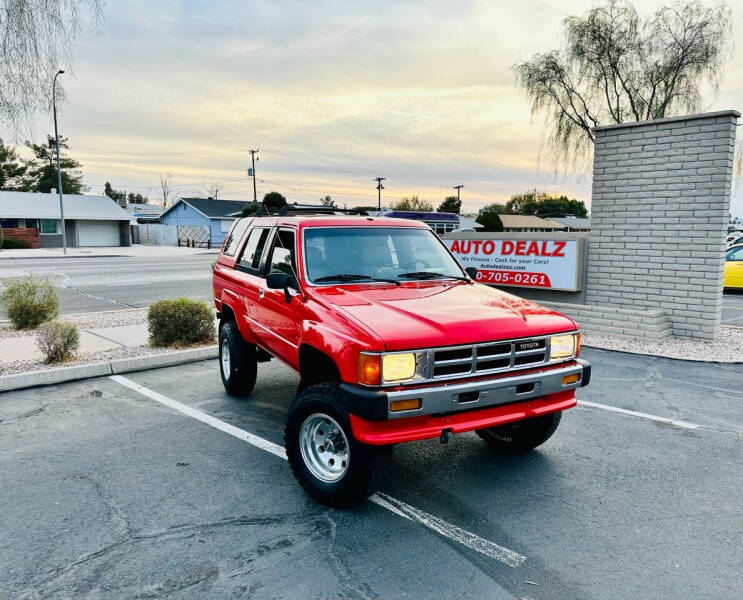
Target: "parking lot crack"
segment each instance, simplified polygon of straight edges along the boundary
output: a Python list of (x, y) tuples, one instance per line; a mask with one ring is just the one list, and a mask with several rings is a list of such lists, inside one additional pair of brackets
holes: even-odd
[(333, 569), (338, 577), (342, 592), (341, 597), (350, 599), (371, 600), (376, 597), (366, 584), (365, 584), (352, 572), (336, 550), (337, 522), (329, 512), (325, 512), (324, 517), (329, 525), (329, 543), (327, 547), (327, 552)]
[(651, 393), (657, 396), (660, 400), (664, 402), (669, 409), (673, 412), (675, 418), (682, 421), (682, 415), (680, 409), (672, 403), (664, 393), (662, 384), (660, 382), (664, 379), (659, 370), (657, 365), (657, 361), (653, 361), (648, 366), (648, 377), (646, 385), (646, 389)]

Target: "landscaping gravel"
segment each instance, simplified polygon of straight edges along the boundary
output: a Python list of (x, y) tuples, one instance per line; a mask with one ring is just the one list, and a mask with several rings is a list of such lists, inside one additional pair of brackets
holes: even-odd
[(583, 332), (582, 337), (582, 345), (610, 350), (615, 350), (680, 359), (728, 363), (743, 363), (743, 328), (726, 326), (722, 326), (718, 338), (712, 342), (708, 342), (687, 338), (672, 337), (662, 341), (644, 341), (618, 338), (611, 336)]
[[(132, 309), (98, 312), (61, 315), (58, 320), (76, 325), (80, 329), (91, 329), (139, 324), (147, 321), (147, 308)], [(0, 324), (0, 339), (35, 334), (35, 330), (16, 330), (10, 321), (4, 319)]]
[(203, 347), (202, 345), (189, 346), (188, 348), (154, 348), (143, 345), (134, 347), (129, 347), (100, 352), (81, 354), (75, 359), (55, 364), (47, 364), (39, 360), (31, 360), (0, 363), (0, 375), (6, 375), (29, 372), (35, 370), (44, 370), (59, 367), (67, 367), (99, 362), (106, 362), (118, 359), (163, 354), (179, 350)]

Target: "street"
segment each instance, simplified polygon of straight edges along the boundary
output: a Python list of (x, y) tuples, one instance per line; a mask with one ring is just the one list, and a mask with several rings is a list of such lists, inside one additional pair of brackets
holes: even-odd
[[(160, 299), (184, 296), (196, 299), (211, 301), (211, 264), (217, 259), (215, 254), (204, 253), (179, 257), (128, 257), (124, 256), (80, 258), (0, 259), (0, 278), (27, 273), (46, 274), (52, 276), (59, 287), (60, 295), (60, 314), (103, 311), (137, 307), (146, 307)], [(726, 291), (723, 296), (722, 324), (743, 326), (743, 293)], [(5, 317), (4, 309), (0, 306), (0, 319)]]
[[(123, 256), (80, 258), (0, 259), (0, 278), (28, 273), (51, 275), (60, 290), (60, 314), (103, 311), (137, 307), (146, 307), (160, 299), (184, 296), (207, 301), (211, 301), (211, 265), (216, 259), (216, 254), (206, 253), (179, 257), (127, 257)], [(0, 319), (6, 315), (0, 306)]]
[[(523, 456), (497, 454), (472, 434), (456, 435), (448, 445), (429, 441), (397, 446), (380, 502), (367, 502), (354, 511), (332, 511), (311, 501), (296, 483), (286, 463), (273, 453), (282, 440), (284, 414), (296, 390), (297, 376), (275, 361), (260, 365), (257, 388), (247, 400), (232, 399), (223, 392), (216, 360), (132, 374), (120, 380), (104, 378), (3, 394), (0, 420), (0, 563), (4, 566), (2, 598), (311, 598), (737, 598), (743, 583), (743, 517), (740, 508), (743, 421), (740, 366), (696, 363), (586, 349), (582, 354), (595, 365), (591, 385), (579, 391), (579, 400), (599, 404), (567, 410), (557, 434), (538, 450)], [(601, 405), (632, 410), (640, 414), (610, 412)]]

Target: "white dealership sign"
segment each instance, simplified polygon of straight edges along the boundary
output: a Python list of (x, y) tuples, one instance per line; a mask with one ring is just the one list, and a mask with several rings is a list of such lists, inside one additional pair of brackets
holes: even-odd
[(464, 268), (473, 267), (477, 269), (476, 280), (482, 283), (503, 286), (531, 287), (570, 291), (578, 291), (578, 240), (485, 239), (449, 239), (443, 240)]

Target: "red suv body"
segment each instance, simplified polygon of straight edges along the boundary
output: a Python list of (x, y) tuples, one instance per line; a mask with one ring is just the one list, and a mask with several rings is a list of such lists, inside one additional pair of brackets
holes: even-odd
[(474, 282), (429, 228), (420, 222), (379, 217), (302, 216), (241, 219), (234, 224), (215, 265), (213, 279), (214, 299), (220, 318), (220, 349), (222, 378), (228, 391), (238, 394), (249, 392), (255, 383), (255, 363), (275, 357), (300, 374), (299, 392), (287, 422), (287, 453), (300, 483), (318, 500), (333, 505), (350, 505), (374, 491), (350, 465), (371, 468), (375, 447), (428, 438), (448, 439), (449, 434), (475, 431), (497, 449), (527, 449), (543, 443), (555, 430), (561, 411), (576, 405), (575, 390), (590, 381), (590, 364), (579, 358), (580, 334), (574, 320), (537, 304)]

